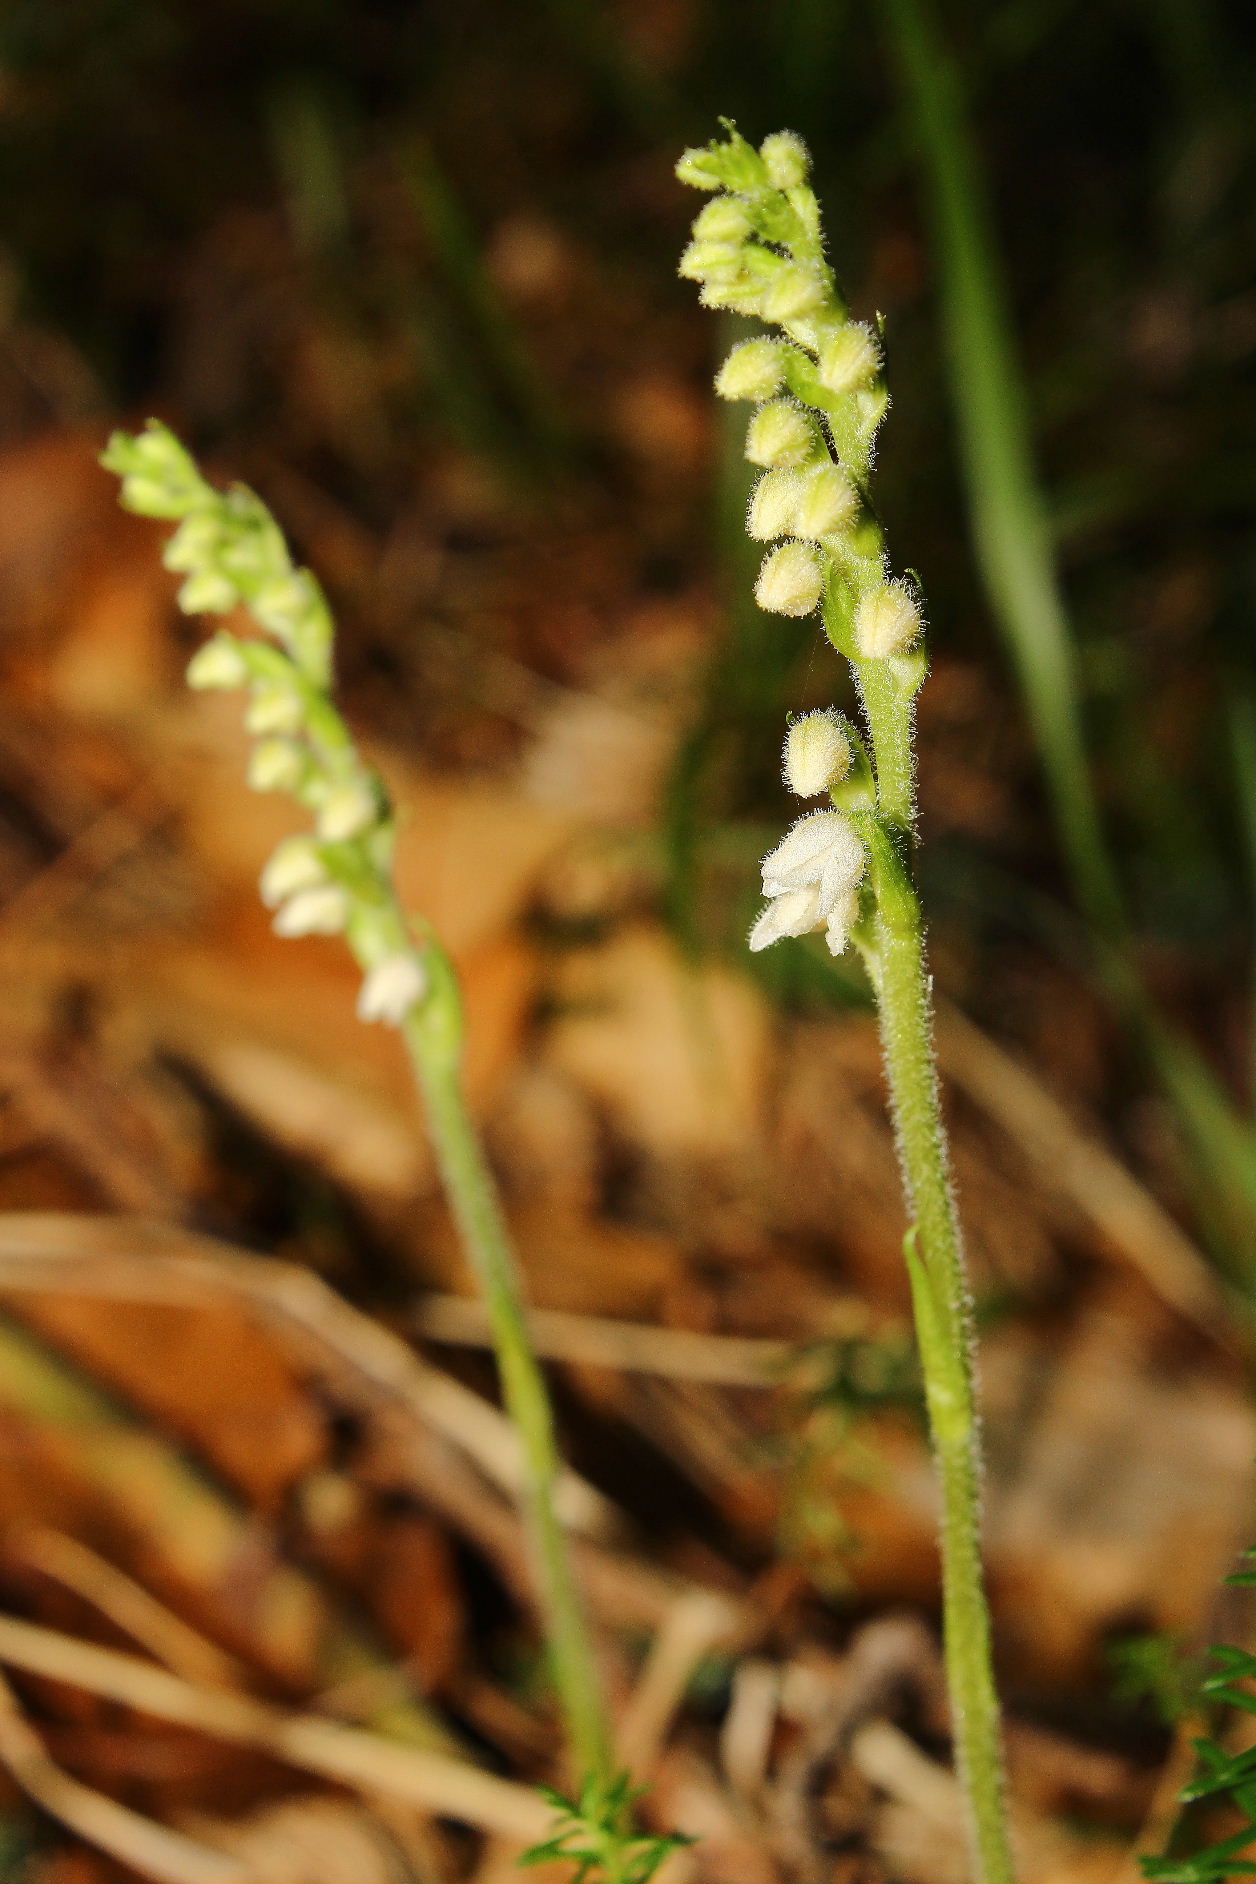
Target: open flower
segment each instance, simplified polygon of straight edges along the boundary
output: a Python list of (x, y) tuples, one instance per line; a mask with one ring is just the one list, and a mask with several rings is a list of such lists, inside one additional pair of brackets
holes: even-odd
[(357, 1005), (358, 1017), (367, 1022), (380, 1021), (399, 1026), (426, 992), (428, 980), (423, 964), (411, 952), (398, 952), (388, 956), (373, 967), (363, 982)]
[(785, 936), (800, 936), (825, 927), (831, 953), (842, 954), (858, 911), (858, 889), (867, 867), (864, 847), (849, 820), (836, 810), (821, 810), (801, 818), (762, 863), (763, 890), (769, 901), (750, 932), (749, 948), (756, 953)]

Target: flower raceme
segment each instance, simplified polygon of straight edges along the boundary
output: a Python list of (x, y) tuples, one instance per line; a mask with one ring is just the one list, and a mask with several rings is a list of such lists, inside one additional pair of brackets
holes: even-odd
[(430, 978), (392, 884), (392, 813), (382, 781), (361, 759), (331, 696), (332, 627), (318, 584), (309, 572), (294, 567), (279, 527), (259, 499), (241, 486), (222, 493), (203, 479), (194, 461), (165, 426), (152, 422), (137, 438), (115, 433), (101, 462), (122, 477), (122, 501), (128, 509), (179, 524), (164, 551), (165, 566), (184, 577), (178, 600), (187, 613), (227, 613), (245, 606), (265, 637), (245, 637), (219, 629), (193, 656), (186, 678), (194, 690), (249, 690), (245, 724), (258, 741), (251, 755), (247, 779), (253, 790), (290, 792), (313, 816), (314, 830), (282, 840), (262, 872), (259, 888), (279, 936), (343, 935), (364, 973), (358, 1006), (360, 1018), (401, 1026), (424, 999)]
[[(888, 404), (879, 332), (852, 318), (826, 260), (806, 147), (793, 133), (775, 133), (756, 150), (730, 126), (725, 140), (685, 153), (676, 169), (681, 181), (709, 193), (681, 262), (681, 274), (699, 283), (702, 302), (761, 320), (768, 330), (734, 344), (715, 379), (719, 396), (753, 404), (745, 441), (745, 458), (763, 470), (748, 505), (747, 533), (767, 548), (753, 592), (764, 611), (802, 620), (821, 609), (827, 635), (853, 667), (869, 723), (868, 757), (875, 763), (884, 729), (901, 751), (909, 738), (913, 700), (925, 673), (921, 606), (913, 586), (893, 572), (867, 491), (875, 435)], [(752, 950), (824, 927), (833, 953), (841, 953), (856, 916), (856, 890), (864, 875), (864, 848), (847, 818), (834, 809), (805, 816), (764, 864), (769, 902), (750, 933)], [(851, 765), (851, 749), (836, 715), (824, 714), (795, 723), (786, 750), (786, 782), (803, 796), (820, 796), (839, 783)], [(911, 824), (911, 766), (899, 767), (889, 791), (877, 764), (874, 810), (904, 831)]]

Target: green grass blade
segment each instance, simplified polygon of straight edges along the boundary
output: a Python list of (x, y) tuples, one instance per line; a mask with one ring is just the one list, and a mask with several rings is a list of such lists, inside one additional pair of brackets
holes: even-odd
[(1046, 508), (1034, 465), (1031, 431), (994, 232), (955, 63), (942, 44), (926, 0), (888, 0), (886, 19), (928, 188), (939, 272), (952, 391), (980, 573), (1015, 666), (1041, 760), (1054, 821), (1079, 903), (1096, 934), (1099, 969), (1108, 991), (1157, 1073), (1206, 1182), (1217, 1194), (1234, 1243), (1244, 1238), (1256, 1209), (1256, 1160), (1250, 1131), (1195, 1048), (1156, 1014), (1136, 965), (1122, 894), (1104, 834), (1086, 750), (1076, 653), (1055, 567)]

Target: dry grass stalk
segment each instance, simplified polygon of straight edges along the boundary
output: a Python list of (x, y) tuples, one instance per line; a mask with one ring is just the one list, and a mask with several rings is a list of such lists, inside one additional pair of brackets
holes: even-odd
[(252, 1871), (236, 1859), (161, 1826), (74, 1779), (53, 1762), (20, 1711), (10, 1685), (0, 1675), (0, 1760), (23, 1792), (47, 1814), (84, 1839), (158, 1884), (254, 1884)]
[(8, 1616), (0, 1616), (0, 1662), (101, 1695), (154, 1717), (182, 1725), (228, 1743), (254, 1748), (367, 1796), (388, 1796), (466, 1825), (531, 1841), (543, 1837), (551, 1821), (551, 1809), (535, 1792), (442, 1755), (418, 1751), (313, 1715), (286, 1712), (250, 1698), (203, 1688), (138, 1659)]

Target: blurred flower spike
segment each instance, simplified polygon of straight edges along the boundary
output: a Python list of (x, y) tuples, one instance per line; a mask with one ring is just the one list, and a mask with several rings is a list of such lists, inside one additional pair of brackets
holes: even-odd
[(250, 614), (261, 635), (242, 635), (221, 628), (192, 656), (187, 681), (196, 690), (247, 690), (246, 726), (257, 738), (247, 775), (254, 790), (289, 792), (312, 814), (314, 831), (283, 839), (263, 871), (259, 888), (280, 936), (343, 935), (365, 973), (358, 1014), (400, 1026), (425, 997), (430, 980), (392, 881), (393, 817), (383, 780), (363, 762), (331, 695), (334, 624), (321, 589), (309, 571), (295, 567), (282, 533), (264, 503), (245, 486), (220, 491), (203, 477), (193, 458), (168, 428), (152, 420), (141, 434), (114, 433), (100, 462), (122, 480), (121, 502), (139, 514), (178, 524), (164, 550), (165, 566), (183, 577), (178, 599), (185, 613)]

